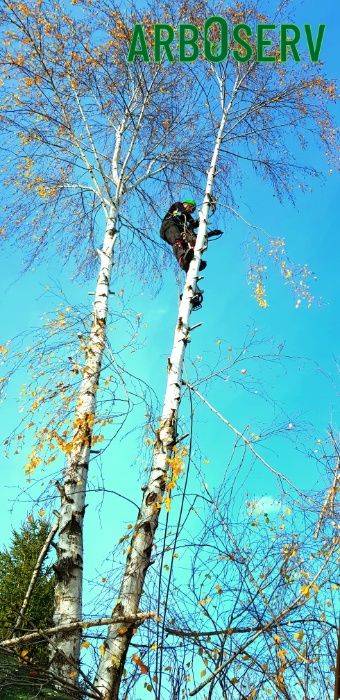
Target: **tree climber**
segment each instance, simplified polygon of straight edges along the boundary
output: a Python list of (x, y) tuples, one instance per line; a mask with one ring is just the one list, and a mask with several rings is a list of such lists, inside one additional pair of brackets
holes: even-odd
[[(194, 256), (194, 251), (196, 240), (196, 235), (193, 230), (199, 226), (199, 219), (193, 219), (192, 214), (196, 208), (196, 202), (191, 199), (187, 199), (180, 202), (174, 202), (170, 207), (162, 222), (160, 232), (161, 238), (171, 245), (175, 256), (181, 268), (187, 273), (190, 263)], [(191, 301), (193, 309), (197, 309), (201, 308), (203, 300), (203, 292), (196, 284), (196, 289)], [(208, 238), (215, 236), (219, 237), (223, 234), (221, 230), (214, 230), (206, 234)], [(199, 271), (205, 270), (207, 263), (202, 260), (200, 262)]]
[[(199, 219), (193, 219), (192, 214), (196, 208), (196, 202), (191, 199), (186, 199), (181, 202), (177, 202), (171, 205), (162, 222), (160, 232), (161, 238), (171, 245), (176, 258), (181, 268), (187, 273), (190, 263), (194, 256), (194, 249), (196, 241), (196, 235), (193, 230), (199, 226)], [(208, 238), (222, 235), (222, 231), (218, 230), (214, 230), (207, 233)], [(207, 263), (201, 259), (200, 264), (199, 271), (205, 270)]]
[[(193, 219), (192, 214), (196, 208), (196, 202), (191, 199), (187, 199), (182, 202), (174, 202), (170, 207), (162, 222), (160, 232), (161, 238), (171, 245), (175, 256), (181, 268), (187, 273), (190, 263), (194, 256), (194, 251), (196, 236), (193, 230), (199, 226), (199, 219)], [(202, 271), (207, 265), (206, 261), (201, 261), (199, 270)]]

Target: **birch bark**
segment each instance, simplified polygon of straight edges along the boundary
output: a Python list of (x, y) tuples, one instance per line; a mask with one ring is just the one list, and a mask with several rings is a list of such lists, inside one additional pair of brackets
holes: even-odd
[[(194, 256), (188, 271), (177, 318), (172, 349), (168, 369), (168, 376), (161, 420), (153, 455), (153, 460), (148, 483), (144, 493), (142, 502), (130, 545), (117, 603), (113, 609), (113, 614), (133, 615), (137, 613), (144, 586), (145, 576), (151, 561), (151, 552), (166, 484), (169, 459), (176, 441), (178, 411), (181, 395), (183, 363), (190, 330), (189, 321), (192, 308), (192, 299), (196, 289), (202, 252), (206, 249), (207, 229), (210, 201), (217, 162), (228, 112), (232, 101), (223, 111), (208, 172), (203, 205), (200, 214), (200, 222), (197, 235)], [(113, 624), (109, 628), (105, 646), (105, 651), (99, 665), (95, 684), (105, 700), (117, 700), (126, 657), (133, 632), (133, 625), (128, 626), (123, 635), (121, 626)]]
[[(106, 337), (106, 324), (108, 309), (109, 290), (113, 261), (113, 253), (116, 234), (117, 207), (112, 205), (108, 216), (102, 249), (98, 251), (100, 262), (100, 268), (96, 287), (92, 322), (82, 379), (74, 422), (74, 433), (63, 485), (57, 484), (61, 498), (59, 525), (59, 537), (57, 547), (57, 562), (55, 566), (56, 582), (54, 622), (55, 626), (63, 625), (79, 621), (82, 616), (83, 533), (83, 523), (85, 508), (86, 486), (90, 458), (97, 392)], [(54, 637), (51, 652), (51, 671), (60, 676), (68, 675), (70, 668), (68, 660), (73, 662), (72, 669), (79, 658), (81, 638), (81, 628), (68, 633), (62, 633)]]
[[(91, 331), (86, 350), (86, 358), (74, 422), (74, 433), (63, 483), (57, 485), (61, 498), (59, 537), (57, 547), (58, 559), (55, 569), (57, 583), (56, 587), (54, 620), (55, 626), (66, 625), (82, 619), (83, 535), (83, 525), (87, 479), (96, 409), (96, 399), (103, 355), (106, 344), (106, 325), (110, 284), (118, 214), (122, 199), (129, 190), (137, 190), (140, 183), (165, 169), (173, 161), (172, 144), (167, 161), (153, 168), (160, 156), (158, 152), (162, 146), (163, 132), (151, 136), (146, 145), (141, 163), (146, 159), (146, 170), (134, 180), (135, 161), (140, 155), (140, 148), (137, 144), (143, 123), (148, 121), (148, 111), (151, 107), (155, 85), (160, 69), (156, 69), (148, 84), (135, 86), (130, 100), (125, 106), (121, 121), (115, 128), (115, 139), (111, 165), (110, 183), (114, 184), (115, 194), (111, 192), (102, 170), (98, 167), (104, 183), (106, 196), (100, 201), (108, 219), (102, 248), (97, 251), (100, 259), (100, 269), (96, 287)], [(56, 634), (51, 643), (51, 670), (59, 677), (71, 672), (75, 684), (74, 670), (79, 664), (81, 630)], [(77, 102), (95, 161), (100, 163), (100, 157), (79, 98)], [(93, 181), (93, 171), (81, 145), (77, 140), (76, 145), (89, 175)], [(151, 161), (147, 158), (149, 151), (153, 154)]]

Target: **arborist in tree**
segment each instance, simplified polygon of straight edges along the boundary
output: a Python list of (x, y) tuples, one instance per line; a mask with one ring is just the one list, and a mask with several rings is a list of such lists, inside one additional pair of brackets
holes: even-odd
[[(187, 199), (182, 202), (174, 202), (170, 207), (162, 222), (160, 232), (161, 238), (171, 245), (176, 258), (181, 268), (187, 273), (190, 263), (194, 256), (194, 251), (196, 235), (193, 230), (199, 226), (199, 219), (194, 219), (192, 215), (196, 208), (196, 202), (191, 199)], [(205, 261), (200, 261), (200, 271), (204, 269), (207, 264)]]
[[(194, 249), (196, 241), (196, 236), (194, 229), (199, 226), (199, 219), (194, 219), (192, 215), (196, 208), (196, 202), (192, 199), (186, 199), (181, 202), (174, 202), (170, 207), (162, 222), (160, 232), (161, 238), (171, 245), (176, 258), (181, 268), (187, 273), (190, 263), (194, 256)], [(217, 229), (208, 233), (208, 237), (219, 236), (223, 233)], [(199, 270), (201, 271), (205, 269), (207, 265), (206, 261), (201, 260)]]

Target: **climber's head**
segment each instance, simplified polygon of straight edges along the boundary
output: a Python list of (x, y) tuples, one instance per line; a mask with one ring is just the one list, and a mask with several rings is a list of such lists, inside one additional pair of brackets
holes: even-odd
[(187, 199), (182, 202), (187, 212), (192, 213), (196, 208), (196, 202), (192, 199)]

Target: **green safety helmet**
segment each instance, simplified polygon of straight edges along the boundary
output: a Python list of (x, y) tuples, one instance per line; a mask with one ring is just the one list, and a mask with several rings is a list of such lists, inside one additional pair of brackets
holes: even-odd
[(184, 198), (183, 203), (187, 203), (190, 204), (196, 208), (196, 204), (195, 200), (191, 199), (185, 199)]

